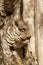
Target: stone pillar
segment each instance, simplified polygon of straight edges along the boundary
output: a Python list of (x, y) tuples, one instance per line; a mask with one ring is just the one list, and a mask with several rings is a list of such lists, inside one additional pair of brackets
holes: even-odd
[(43, 0), (39, 0), (39, 3), (40, 7), (39, 5), (40, 10), (39, 14), (40, 12), (40, 16), (39, 27), (39, 41), (38, 46), (39, 44), (38, 48), (39, 46), (39, 65), (42, 65), (43, 63)]
[(36, 29), (35, 33), (36, 32), (35, 36), (36, 44), (36, 52), (38, 56), (39, 64), (40, 65), (42, 65), (43, 63), (43, 1), (41, 0), (35, 0), (36, 5), (34, 6), (36, 7), (35, 10), (35, 31)]

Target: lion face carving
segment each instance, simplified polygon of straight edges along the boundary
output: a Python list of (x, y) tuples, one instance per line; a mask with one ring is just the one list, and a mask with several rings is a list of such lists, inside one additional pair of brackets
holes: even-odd
[[(11, 26), (8, 22), (9, 25), (7, 25), (7, 29), (3, 31), (2, 41), (3, 43), (3, 38), (6, 42), (4, 43), (8, 42), (6, 43), (10, 46), (13, 46), (16, 50), (16, 48), (20, 48), (28, 43), (30, 39), (31, 35), (30, 29), (27, 22), (24, 21), (20, 19), (15, 21), (9, 21), (11, 22)], [(5, 27), (6, 29), (6, 26)]]
[[(31, 32), (31, 29), (30, 28), (32, 27), (30, 25), (29, 26), (28, 23), (23, 20), (21, 18), (17, 20), (14, 20), (14, 18), (13, 18), (13, 21), (11, 17), (15, 13), (16, 10), (16, 7), (14, 13), (13, 12), (11, 12), (15, 6), (13, 7), (13, 1), (11, 0), (11, 3), (10, 3), (10, 0), (9, 1), (8, 0), (6, 1), (6, 0), (4, 0), (4, 11), (5, 11), (6, 16), (5, 15), (4, 16), (2, 16), (2, 14), (1, 14), (1, 17), (4, 17), (4, 23), (5, 21), (7, 22), (4, 28), (4, 26), (3, 35), (2, 35), (2, 39), (1, 38), (3, 44), (7, 42), (8, 46), (14, 46), (14, 48), (18, 48), (24, 46), (28, 41), (30, 39), (31, 35), (32, 32)], [(18, 0), (14, 0), (14, 2), (15, 4), (14, 5), (16, 5), (18, 3), (18, 8), (17, 8), (17, 11), (18, 11), (18, 9), (19, 9), (21, 4), (20, 3)], [(19, 15), (20, 11), (18, 13), (16, 12), (16, 14), (18, 14)], [(5, 40), (4, 43), (3, 43), (3, 40)], [(9, 14), (11, 12), (12, 14)], [(7, 6), (6, 4), (8, 4)], [(3, 24), (1, 25), (2, 26)], [(9, 5), (11, 5), (9, 6)], [(9, 20), (8, 19), (9, 18)], [(9, 23), (9, 22), (11, 22)], [(12, 5), (11, 4), (12, 4)], [(6, 12), (7, 11), (7, 12)], [(9, 12), (10, 11), (10, 12)], [(3, 12), (4, 13), (4, 12)], [(21, 15), (21, 14), (20, 14)], [(7, 18), (8, 17), (8, 18)], [(9, 17), (10, 17), (10, 18)], [(6, 19), (7, 19), (7, 20)], [(2, 28), (2, 27), (1, 27)], [(27, 40), (27, 41), (26, 41)]]

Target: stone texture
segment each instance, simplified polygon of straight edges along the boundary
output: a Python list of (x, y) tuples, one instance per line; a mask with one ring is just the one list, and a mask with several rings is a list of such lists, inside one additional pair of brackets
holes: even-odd
[[(25, 45), (23, 45), (23, 48), (20, 47), (19, 44), (18, 47), (20, 47), (20, 49), (16, 49), (16, 50), (15, 49), (11, 47), (11, 53), (10, 53), (11, 57), (9, 56), (9, 59), (7, 55), (7, 59), (6, 59), (6, 55), (5, 55), (6, 53), (9, 55), (8, 51), (9, 51), (9, 47), (7, 47), (8, 45), (5, 44), (7, 42), (3, 40), (4, 39), (5, 35), (4, 35), (4, 37), (1, 38), (4, 43), (0, 45), (2, 45), (2, 49), (5, 49), (5, 50), (8, 49), (5, 54), (5, 51), (4, 51), (4, 59), (2, 63), (2, 65), (3, 65), (3, 62), (4, 62), (5, 65), (14, 65), (15, 64), (15, 65), (38, 65), (37, 62), (38, 60), (36, 54), (35, 54), (35, 36), (34, 36), (34, 31), (35, 29), (34, 29), (34, 6), (36, 6), (34, 5), (34, 0), (28, 0), (26, 1), (26, 0), (23, 0), (23, 13), (22, 14), (23, 17), (21, 18), (20, 16), (20, 2), (21, 0), (19, 0), (19, 2), (15, 5), (15, 11), (14, 12), (13, 15), (10, 16), (6, 16), (5, 12), (4, 13), (2, 12), (3, 6), (2, 7), (0, 7), (1, 16), (3, 17), (4, 14), (4, 17), (7, 17), (5, 19), (2, 20), (5, 21), (5, 27), (4, 28), (0, 29), (0, 31), (2, 31), (2, 32), (0, 32), (1, 36), (3, 33), (2, 33), (3, 31), (5, 31), (4, 33), (5, 34), (6, 31), (6, 26), (9, 27), (10, 26), (10, 28), (8, 30), (9, 33), (11, 33), (11, 35), (13, 34), (14, 31), (13, 25), (9, 25), (7, 26), (7, 24), (12, 24), (12, 23), (9, 23), (9, 21), (11, 22), (11, 21), (13, 22), (17, 20), (18, 23), (18, 28), (17, 28), (17, 26), (16, 26), (16, 34), (18, 34), (19, 35), (18, 28), (19, 28), (19, 30), (21, 30), (24, 31), (24, 29), (22, 30), (23, 27), (25, 27), (27, 30), (28, 28), (26, 28), (26, 26), (23, 23), (19, 23), (19, 22), (21, 22), (21, 21), (25, 21), (26, 24), (28, 22), (28, 25), (27, 25), (29, 27), (30, 30), (29, 30), (29, 32), (27, 31), (27, 33), (25, 32), (25, 33), (20, 32), (21, 36), (24, 41), (24, 38), (26, 39), (28, 35), (30, 35), (30, 37), (29, 37), (30, 39), (29, 39), (29, 42), (28, 45), (25, 46)], [(17, 35), (15, 39), (17, 39), (16, 41), (18, 40), (18, 36)], [(0, 55), (3, 54), (2, 52)], [(12, 50), (15, 52), (12, 52)], [(24, 34), (26, 33), (27, 35)], [(22, 20), (22, 18), (24, 19)], [(20, 28), (20, 26), (22, 27)], [(13, 32), (11, 32), (13, 30)], [(5, 44), (5, 46), (3, 44)], [(10, 29), (10, 32), (9, 32)], [(12, 28), (12, 30), (11, 29)], [(10, 1), (10, 0), (9, 0)], [(3, 15), (2, 15), (3, 14)], [(20, 18), (21, 18), (21, 19)], [(1, 21), (1, 20), (0, 20)], [(8, 22), (8, 23), (7, 23)], [(14, 23), (13, 23), (14, 24)], [(21, 24), (21, 25), (20, 25)], [(20, 37), (20, 36), (19, 37)], [(11, 37), (12, 38), (12, 37)], [(30, 37), (31, 37), (31, 38)], [(15, 51), (14, 50), (15, 50)], [(2, 55), (3, 56), (3, 55)], [(23, 62), (24, 61), (24, 62)], [(26, 62), (26, 63), (25, 63)]]

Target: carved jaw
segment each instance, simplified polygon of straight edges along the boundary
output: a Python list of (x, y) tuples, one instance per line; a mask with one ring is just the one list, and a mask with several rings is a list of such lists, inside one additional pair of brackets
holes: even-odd
[(30, 44), (30, 40), (28, 39), (24, 39), (26, 40), (21, 39), (21, 40), (14, 41), (16, 42), (13, 44), (14, 49), (20, 48), (28, 45), (29, 42)]

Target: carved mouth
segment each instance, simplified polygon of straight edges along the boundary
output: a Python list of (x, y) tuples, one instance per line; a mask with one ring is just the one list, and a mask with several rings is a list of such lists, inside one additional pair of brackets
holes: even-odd
[(26, 43), (30, 42), (30, 39), (25, 38), (27, 39), (22, 39), (22, 37), (19, 41), (19, 39), (15, 42), (18, 42), (19, 44), (19, 42), (24, 44), (24, 43), (28, 44)]
[(24, 40), (23, 43), (29, 43), (31, 41), (27, 39), (28, 40)]
[(21, 40), (23, 43), (27, 43), (30, 42), (30, 38), (26, 37), (28, 38), (24, 39), (21, 38)]
[(26, 40), (17, 41), (16, 40), (14, 45), (13, 43), (13, 45), (15, 49), (23, 47), (27, 45), (30, 41), (29, 39), (24, 39)]

